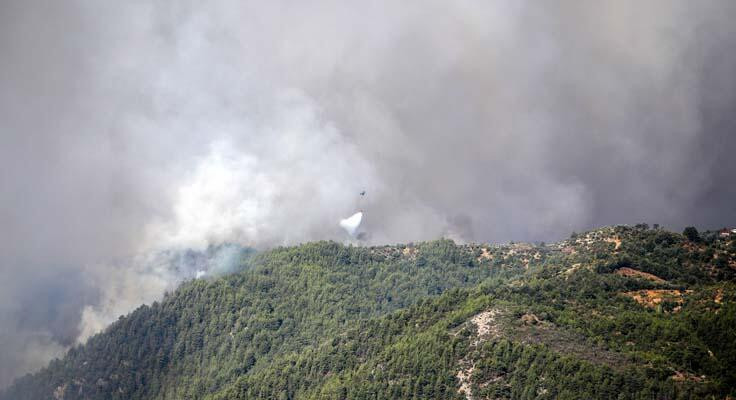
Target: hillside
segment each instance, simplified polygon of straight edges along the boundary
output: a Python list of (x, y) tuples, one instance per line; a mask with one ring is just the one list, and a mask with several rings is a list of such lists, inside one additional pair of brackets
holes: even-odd
[(349, 247), (326, 241), (289, 248), (280, 248), (243, 259), (238, 272), (216, 279), (190, 281), (152, 306), (142, 306), (41, 371), (18, 380), (0, 399), (303, 399), (445, 398), (452, 399), (517, 398), (720, 398), (736, 395), (736, 237), (711, 233), (688, 239), (676, 233), (641, 226), (600, 228), (551, 245), (457, 245), (447, 239), (407, 246)]

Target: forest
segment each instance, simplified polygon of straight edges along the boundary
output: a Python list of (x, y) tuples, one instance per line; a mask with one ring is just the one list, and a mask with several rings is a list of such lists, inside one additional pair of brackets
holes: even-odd
[(600, 228), (553, 244), (457, 244), (447, 239), (415, 244), (367, 247), (318, 242), (244, 255), (236, 272), (214, 278), (190, 280), (152, 305), (143, 305), (37, 373), (20, 378), (0, 395), (0, 399), (525, 399), (646, 399), (723, 398), (736, 395), (736, 236), (686, 230), (683, 235), (643, 224)]

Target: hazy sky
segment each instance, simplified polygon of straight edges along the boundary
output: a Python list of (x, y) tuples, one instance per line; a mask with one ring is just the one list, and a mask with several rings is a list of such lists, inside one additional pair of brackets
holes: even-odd
[(712, 229), (736, 223), (736, 1), (647, 1), (322, 1), (313, 3), (286, 1), (131, 1), (127, 2), (7, 0), (0, 2), (0, 356), (0, 388), (21, 372), (31, 371), (142, 302), (149, 302), (187, 277), (155, 256), (162, 249), (196, 248), (227, 241), (261, 248), (318, 239), (346, 240), (336, 223), (361, 207), (371, 243), (416, 241), (446, 236), (468, 241), (559, 240), (572, 232), (602, 225), (647, 222), (679, 230), (687, 224)]

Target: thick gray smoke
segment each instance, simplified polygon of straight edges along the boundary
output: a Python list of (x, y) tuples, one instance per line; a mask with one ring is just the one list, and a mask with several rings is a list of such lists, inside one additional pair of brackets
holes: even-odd
[(368, 191), (360, 206), (371, 242), (403, 242), (449, 236), (472, 241), (553, 240), (592, 226), (646, 221), (678, 229), (691, 223), (704, 228), (736, 224), (736, 51), (736, 1), (557, 1), (352, 2), (230, 1), (43, 2), (11, 0), (0, 3), (0, 386), (44, 363), (112, 320), (192, 275), (151, 260), (162, 251), (204, 250), (211, 244), (230, 242), (258, 248), (318, 239), (339, 239), (346, 235), (335, 222), (356, 211), (359, 191)]

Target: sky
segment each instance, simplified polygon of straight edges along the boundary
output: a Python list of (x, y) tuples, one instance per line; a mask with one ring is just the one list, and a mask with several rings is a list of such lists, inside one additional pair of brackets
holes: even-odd
[(557, 241), (574, 232), (611, 224), (657, 223), (677, 231), (690, 224), (707, 230), (736, 224), (736, 1), (635, 1), (345, 1), (133, 1), (127, 2), (4, 0), (0, 5), (0, 388), (21, 374), (37, 369), (140, 304), (149, 303), (197, 272), (181, 265), (181, 252), (229, 242), (260, 249), (322, 239), (347, 240), (337, 221), (363, 209), (367, 244), (407, 242), (449, 237), (461, 242)]

